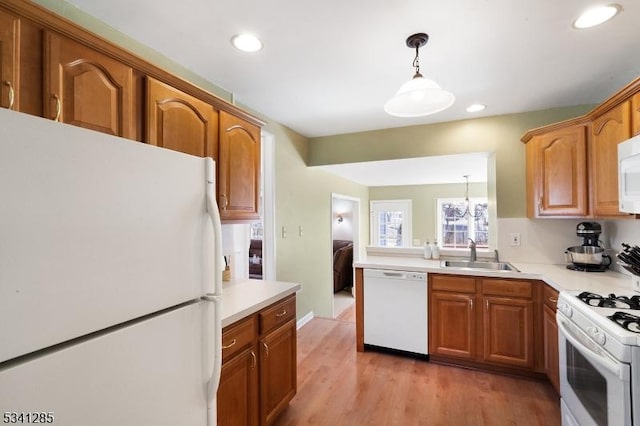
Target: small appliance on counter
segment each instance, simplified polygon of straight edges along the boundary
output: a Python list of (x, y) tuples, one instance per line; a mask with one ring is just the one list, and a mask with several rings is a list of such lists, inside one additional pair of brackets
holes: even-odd
[(599, 223), (595, 222), (580, 222), (576, 228), (576, 235), (584, 239), (582, 245), (570, 247), (565, 251), (565, 259), (568, 263), (567, 268), (573, 270), (592, 272), (602, 272), (608, 269), (612, 259), (605, 253), (605, 249), (601, 247), (599, 237), (602, 231)]

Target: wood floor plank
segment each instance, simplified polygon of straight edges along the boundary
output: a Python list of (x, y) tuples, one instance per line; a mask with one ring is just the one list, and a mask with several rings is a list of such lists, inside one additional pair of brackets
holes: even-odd
[(315, 318), (298, 331), (298, 393), (288, 408), (275, 422), (275, 426), (325, 425), (329, 426), (378, 425), (444, 425), (499, 426), (503, 425), (534, 426), (540, 425), (551, 426), (560, 425), (559, 399), (549, 383), (441, 365), (399, 356), (374, 352), (357, 353), (355, 349), (355, 328), (353, 313), (344, 312), (337, 320)]

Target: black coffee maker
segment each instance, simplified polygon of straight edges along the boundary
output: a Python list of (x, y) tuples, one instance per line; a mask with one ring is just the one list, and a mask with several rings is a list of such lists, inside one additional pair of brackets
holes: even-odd
[(565, 252), (565, 258), (569, 263), (567, 266), (568, 269), (591, 272), (601, 272), (607, 270), (611, 262), (611, 258), (605, 253), (605, 249), (602, 247), (599, 238), (602, 232), (601, 225), (596, 222), (580, 222), (576, 228), (576, 236), (583, 238), (583, 242), (581, 246), (569, 247)]

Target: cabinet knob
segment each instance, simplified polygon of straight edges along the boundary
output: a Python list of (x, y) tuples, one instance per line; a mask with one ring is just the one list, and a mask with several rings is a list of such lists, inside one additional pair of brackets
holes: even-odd
[(8, 97), (9, 103), (7, 108), (12, 111), (14, 104), (15, 98), (15, 94), (14, 89), (11, 82), (10, 81), (6, 81), (3, 83), (8, 86), (9, 90)]
[(54, 98), (56, 102), (55, 111), (55, 115), (53, 119), (53, 120), (58, 122), (60, 121), (61, 113), (61, 100), (57, 94), (53, 94), (53, 98)]

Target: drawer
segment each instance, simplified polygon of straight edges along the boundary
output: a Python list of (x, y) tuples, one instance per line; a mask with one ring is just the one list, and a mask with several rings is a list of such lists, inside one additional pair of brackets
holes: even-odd
[(260, 334), (263, 334), (280, 325), (283, 324), (296, 317), (296, 300), (294, 296), (277, 303), (270, 307), (265, 309), (259, 313)]
[(222, 335), (222, 354), (223, 362), (232, 357), (242, 349), (252, 345), (257, 340), (256, 329), (256, 320), (254, 315), (248, 318), (224, 328)]
[(557, 304), (559, 292), (550, 286), (545, 284), (543, 292), (543, 299), (545, 304), (555, 312)]
[(429, 279), (432, 291), (450, 291), (460, 293), (476, 293), (476, 279), (473, 277), (450, 275), (436, 275), (430, 274)]
[(533, 283), (529, 281), (512, 280), (502, 279), (483, 279), (482, 284), (482, 291), (483, 295), (491, 295), (513, 297), (529, 298), (529, 299), (533, 298)]

